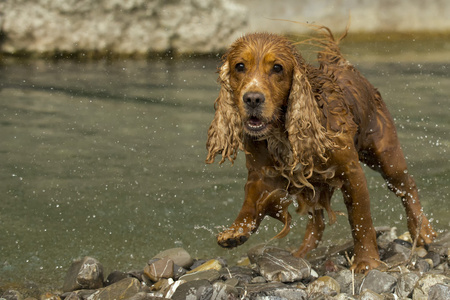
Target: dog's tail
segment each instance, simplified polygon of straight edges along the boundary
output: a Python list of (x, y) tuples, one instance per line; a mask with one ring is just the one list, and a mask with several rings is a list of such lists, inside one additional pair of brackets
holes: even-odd
[(320, 35), (316, 40), (320, 45), (321, 49), (318, 54), (317, 59), (321, 65), (326, 64), (348, 64), (348, 61), (344, 57), (341, 52), (339, 45), (342, 40), (347, 36), (350, 24), (349, 22), (344, 32), (340, 37), (336, 39), (331, 31), (328, 27), (324, 26), (319, 26), (315, 29)]

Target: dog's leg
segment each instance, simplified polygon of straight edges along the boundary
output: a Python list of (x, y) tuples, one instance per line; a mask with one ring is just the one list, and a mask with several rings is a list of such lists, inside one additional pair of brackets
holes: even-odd
[(273, 197), (281, 197), (279, 193), (270, 193), (278, 188), (274, 186), (268, 181), (264, 180), (264, 176), (259, 172), (251, 171), (253, 172), (249, 172), (249, 177), (245, 187), (245, 199), (242, 208), (234, 222), (229, 228), (222, 232), (217, 236), (217, 240), (220, 246), (230, 248), (238, 246), (247, 241), (251, 234), (256, 231), (259, 226), (261, 221), (271, 208), (266, 206), (271, 205), (277, 201), (268, 198)]
[(351, 268), (360, 273), (364, 273), (371, 269), (376, 268), (379, 264), (379, 257), (376, 239), (376, 233), (373, 224), (370, 211), (370, 205), (369, 194), (365, 177), (361, 166), (357, 160), (351, 160), (342, 168), (343, 172), (342, 178), (344, 182), (342, 189), (343, 194), (348, 213), (349, 222), (351, 226), (354, 243), (354, 253), (355, 255), (353, 264)]
[(322, 238), (325, 227), (323, 209), (316, 209), (312, 211), (314, 212), (309, 212), (308, 215), (309, 218), (304, 237), (303, 241), (301, 245), (297, 251), (293, 252), (293, 255), (297, 257), (304, 257), (310, 250), (315, 249)]
[(401, 200), (406, 212), (408, 229), (413, 239), (419, 233), (418, 245), (430, 244), (436, 236), (436, 234), (428, 220), (423, 213), (423, 210), (419, 198), (417, 187), (414, 180), (408, 172), (406, 162), (398, 141), (388, 141), (376, 150), (382, 149), (384, 151), (376, 151), (375, 156), (378, 160), (375, 164), (378, 168), (380, 173), (386, 181), (389, 189), (395, 193)]

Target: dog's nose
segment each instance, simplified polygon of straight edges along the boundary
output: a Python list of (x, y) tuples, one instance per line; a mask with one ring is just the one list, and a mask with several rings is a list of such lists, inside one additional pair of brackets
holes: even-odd
[(258, 92), (246, 92), (243, 97), (243, 100), (246, 105), (252, 108), (255, 108), (262, 104), (265, 100), (265, 96), (262, 93)]

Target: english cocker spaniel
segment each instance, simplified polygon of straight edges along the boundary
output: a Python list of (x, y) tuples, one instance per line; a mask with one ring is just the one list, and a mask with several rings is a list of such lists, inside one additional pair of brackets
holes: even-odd
[(264, 33), (248, 34), (234, 42), (224, 56), (219, 72), (220, 93), (215, 103), (215, 115), (208, 131), (206, 163), (213, 163), (216, 155), (220, 155), (222, 164), (226, 159), (233, 162), (240, 149), (245, 152), (248, 175), (243, 206), (232, 226), (217, 236), (218, 244), (224, 247), (235, 247), (245, 242), (257, 229), (266, 214), (285, 223), (284, 229), (275, 237), (283, 237), (289, 232), (291, 218), (287, 207), (295, 200), (298, 204), (298, 212), (310, 214), (303, 242), (294, 255), (303, 256), (310, 250), (315, 248), (321, 239), (324, 228), (324, 209), (328, 213), (330, 224), (336, 220), (335, 214), (330, 206), (330, 199), (336, 188), (342, 191), (354, 242), (354, 261), (351, 267), (358, 272), (365, 272), (380, 265), (375, 231), (370, 212), (369, 191), (360, 161), (379, 172), (386, 181), (390, 190), (400, 197), (406, 211), (408, 229), (413, 237), (418, 236), (418, 244), (429, 244), (436, 235), (422, 210), (416, 185), (409, 173), (397, 136), (393, 120), (380, 94), (357, 69), (342, 56), (338, 46), (342, 37), (336, 40), (328, 28), (322, 27), (323, 36), (320, 40), (322, 48), (318, 55), (319, 68), (305, 62), (293, 43), (279, 35)]

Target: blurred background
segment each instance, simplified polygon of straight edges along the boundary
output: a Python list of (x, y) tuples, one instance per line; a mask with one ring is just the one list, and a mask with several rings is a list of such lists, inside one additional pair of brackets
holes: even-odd
[[(232, 223), (242, 205), (246, 175), (243, 154), (233, 165), (206, 165), (206, 132), (214, 114), (213, 104), (218, 94), (217, 73), (221, 55), (234, 39), (247, 32), (267, 31), (285, 34), (299, 40), (312, 36), (305, 25), (274, 19), (282, 19), (328, 26), (339, 35), (352, 17), (349, 35), (342, 43), (342, 52), (380, 91), (395, 120), (410, 171), (419, 186), (422, 205), (433, 226), (440, 232), (449, 229), (450, 152), (450, 1), (335, 0), (271, 1), (175, 0), (57, 0), (10, 0), (0, 2), (0, 292), (10, 287), (26, 289), (26, 294), (38, 298), (42, 289), (59, 289), (72, 260), (88, 255), (96, 258), (104, 264), (106, 275), (112, 271), (142, 270), (148, 260), (161, 251), (173, 247), (183, 247), (195, 258), (225, 257), (231, 265), (245, 255), (248, 249), (260, 243), (268, 243), (292, 250), (300, 245), (307, 220), (292, 209), (293, 225), (290, 234), (282, 240), (270, 241), (284, 225), (267, 217), (258, 231), (247, 243), (234, 250), (221, 249), (216, 243), (215, 235)], [(371, 210), (375, 225), (396, 227), (398, 235), (406, 231), (406, 216), (400, 200), (390, 193), (379, 175), (367, 169), (367, 179), (371, 196)], [(346, 216), (339, 216), (337, 223), (326, 228), (322, 247), (343, 243), (352, 237)], [(298, 50), (314, 64), (316, 49), (303, 45)], [(342, 197), (338, 191), (333, 198), (332, 209), (345, 212)]]
[(149, 1), (137, 0), (60, 0), (56, 1), (36, 0), (12, 0), (0, 2), (0, 48), (2, 52), (15, 54), (24, 53), (96, 52), (146, 55), (157, 52), (174, 51), (181, 53), (209, 53), (224, 49), (237, 37), (248, 31), (267, 31), (279, 33), (297, 33), (306, 32), (308, 28), (287, 22), (274, 21), (270, 19), (280, 19), (326, 25), (337, 31), (343, 31), (351, 15), (352, 24), (351, 33), (380, 33), (384, 32), (409, 33), (447, 33), (450, 29), (450, 2), (443, 0), (422, 1), (418, 0), (380, 0), (376, 1), (358, 0), (285, 0), (275, 3), (269, 0), (232, 1), (228, 0), (153, 0)]

